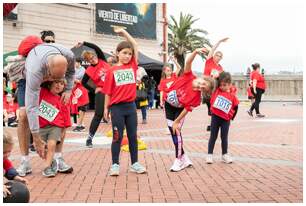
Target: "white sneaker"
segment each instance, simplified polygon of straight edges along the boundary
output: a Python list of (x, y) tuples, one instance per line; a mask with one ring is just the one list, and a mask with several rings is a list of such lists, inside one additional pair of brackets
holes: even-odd
[(223, 154), (225, 155), (222, 155), (222, 159), (225, 163), (229, 164), (233, 162), (233, 160), (231, 156), (227, 154)]
[(176, 158), (171, 168), (170, 167), (170, 171), (175, 172), (177, 172), (183, 169), (184, 169), (184, 162), (180, 159)]
[(206, 163), (208, 164), (212, 164), (213, 162), (213, 155), (212, 154), (208, 154), (206, 158)]
[(187, 155), (185, 153), (182, 157), (183, 165), (184, 168), (188, 167), (192, 167), (193, 165), (191, 161)]

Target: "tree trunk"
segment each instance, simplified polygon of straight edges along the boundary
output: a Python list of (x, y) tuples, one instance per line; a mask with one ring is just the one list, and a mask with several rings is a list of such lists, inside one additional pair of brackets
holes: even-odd
[(185, 64), (185, 58), (184, 54), (182, 55), (176, 54), (175, 56), (179, 65), (181, 66), (181, 70), (180, 74), (183, 73)]

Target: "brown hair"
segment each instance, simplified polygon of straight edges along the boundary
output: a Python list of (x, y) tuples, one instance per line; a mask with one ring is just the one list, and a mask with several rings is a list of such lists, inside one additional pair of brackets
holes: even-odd
[(134, 48), (131, 42), (127, 41), (123, 41), (121, 42), (117, 45), (116, 51), (119, 52), (124, 49), (127, 48), (131, 49), (134, 56)]
[(253, 71), (254, 70), (255, 70), (259, 68), (260, 68), (260, 64), (259, 63), (256, 63), (252, 64)]
[(10, 133), (6, 130), (4, 130), (3, 133), (3, 147), (5, 147), (5, 145), (13, 145), (14, 144), (13, 139)]
[(169, 63), (165, 63), (162, 70), (161, 79), (165, 79), (166, 77), (165, 69), (167, 68), (167, 67), (171, 69), (173, 73), (173, 68), (171, 64)]

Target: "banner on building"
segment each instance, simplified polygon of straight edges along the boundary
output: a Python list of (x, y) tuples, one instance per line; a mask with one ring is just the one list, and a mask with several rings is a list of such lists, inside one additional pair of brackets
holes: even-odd
[(112, 27), (117, 26), (123, 27), (134, 37), (138, 38), (151, 39), (156, 39), (156, 4), (152, 3), (100, 3), (96, 3), (96, 32), (101, 33), (115, 35)]

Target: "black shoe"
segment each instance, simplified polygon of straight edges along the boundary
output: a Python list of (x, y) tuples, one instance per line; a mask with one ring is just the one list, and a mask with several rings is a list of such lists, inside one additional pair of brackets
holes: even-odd
[(247, 110), (247, 112), (249, 115), (249, 116), (253, 117), (253, 113), (249, 110)]
[(262, 118), (266, 116), (262, 114), (261, 114), (256, 114), (257, 119), (258, 118)]
[(77, 126), (71, 131), (76, 132), (80, 132), (81, 130), (79, 126)]
[(86, 146), (90, 148), (94, 147), (93, 146), (92, 141), (92, 139), (87, 139), (86, 142)]
[(101, 122), (104, 123), (108, 123), (108, 121), (103, 117)]
[(212, 126), (208, 125), (206, 131), (211, 131), (211, 127)]
[(33, 144), (32, 143), (29, 147), (29, 148), (31, 152), (35, 152), (36, 150)]

